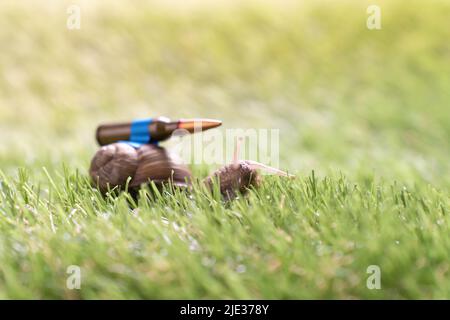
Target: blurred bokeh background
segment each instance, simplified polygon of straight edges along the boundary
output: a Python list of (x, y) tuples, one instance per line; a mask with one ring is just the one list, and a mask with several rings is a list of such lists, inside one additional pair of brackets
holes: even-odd
[[(450, 1), (443, 1), (183, 1), (19, 1), (1, 0), (0, 6), (0, 169), (11, 173), (21, 166), (38, 169), (43, 166), (57, 169), (64, 162), (85, 172), (97, 147), (93, 134), (98, 123), (161, 115), (172, 117), (205, 117), (223, 119), (225, 128), (280, 128), (280, 166), (291, 171), (308, 174), (313, 169), (320, 175), (341, 172), (357, 180), (372, 176), (414, 184), (419, 181), (447, 187), (450, 181)], [(368, 30), (366, 8), (372, 4), (381, 6), (382, 30)], [(70, 30), (66, 27), (67, 9), (72, 3), (81, 7), (81, 30)]]

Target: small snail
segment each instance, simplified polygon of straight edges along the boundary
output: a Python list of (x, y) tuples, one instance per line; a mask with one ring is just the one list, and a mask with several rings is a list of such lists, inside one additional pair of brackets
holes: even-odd
[[(127, 181), (131, 178), (128, 186), (130, 190), (135, 191), (143, 184), (153, 181), (158, 187), (170, 181), (174, 186), (185, 187), (189, 186), (192, 179), (191, 172), (175, 155), (163, 148), (152, 144), (145, 144), (136, 149), (128, 144), (119, 142), (104, 146), (99, 149), (92, 160), (89, 172), (92, 179), (102, 193), (106, 192), (115, 187), (125, 188)], [(259, 187), (261, 179), (258, 169), (271, 173), (283, 176), (292, 176), (280, 170), (249, 160), (238, 160), (240, 142), (237, 143), (233, 163), (219, 169), (203, 180), (207, 187), (212, 190), (214, 180), (218, 179), (221, 194), (228, 200), (234, 199), (239, 194), (245, 194), (252, 187)]]
[(212, 188), (214, 179), (218, 179), (221, 194), (228, 200), (236, 198), (240, 192), (240, 194), (246, 194), (251, 187), (256, 188), (261, 184), (261, 177), (259, 170), (265, 171), (265, 172), (282, 176), (291, 177), (294, 176), (272, 167), (270, 167), (252, 160), (238, 160), (239, 151), (242, 138), (239, 139), (236, 145), (233, 157), (233, 162), (219, 169), (214, 172), (204, 180), (204, 181), (210, 190)]

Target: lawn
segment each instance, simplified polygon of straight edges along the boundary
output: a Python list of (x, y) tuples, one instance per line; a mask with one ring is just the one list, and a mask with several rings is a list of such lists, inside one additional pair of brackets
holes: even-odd
[[(124, 299), (133, 298), (232, 298), (303, 299), (450, 298), (450, 27), (450, 3), (446, 1), (375, 1), (381, 7), (382, 29), (370, 31), (366, 26), (368, 1), (211, 1), (206, 4), (151, 1), (136, 1), (132, 7), (120, 1), (5, 1), (0, 2), (0, 218), (0, 298)], [(98, 123), (161, 115), (172, 117), (201, 117), (223, 119), (222, 131), (231, 128), (279, 128), (280, 168), (295, 174), (295, 179), (267, 176), (260, 188), (230, 203), (195, 186), (191, 194), (166, 190), (154, 194), (143, 188), (137, 201), (125, 193), (103, 196), (89, 183), (88, 170), (90, 161), (98, 147), (93, 136)], [(67, 6), (77, 2), (81, 9), (81, 30), (67, 30)], [(81, 271), (81, 288), (72, 290), (66, 286), (68, 266), (78, 266)], [(378, 266), (381, 273), (381, 289), (367, 288), (368, 266)], [(219, 166), (215, 165), (191, 166), (195, 176), (203, 177)]]

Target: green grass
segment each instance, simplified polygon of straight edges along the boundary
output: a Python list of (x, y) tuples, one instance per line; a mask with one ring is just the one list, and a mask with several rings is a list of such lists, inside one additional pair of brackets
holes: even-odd
[[(40, 191), (22, 171), (17, 181), (3, 180), (1, 187), (2, 213), (1, 232), (2, 294), (16, 298), (278, 298), (441, 298), (448, 297), (449, 219), (448, 196), (430, 186), (416, 187), (410, 190), (398, 184), (368, 182), (362, 185), (353, 184), (340, 177), (319, 180), (313, 175), (288, 182), (272, 178), (248, 198), (227, 204), (197, 188), (189, 198), (183, 193), (162, 192), (153, 195), (143, 188), (138, 204), (126, 194), (104, 198), (80, 174), (67, 172), (48, 181), (49, 188)], [(82, 271), (81, 290), (70, 291), (64, 286), (68, 275), (64, 273), (69, 265), (79, 265)], [(366, 288), (367, 267), (374, 264), (380, 266), (382, 273), (382, 289), (371, 291)]]
[[(450, 7), (447, 1), (378, 1), (382, 11), (382, 30), (370, 31), (366, 27), (368, 1), (312, 1), (302, 4), (274, 2), (199, 6), (194, 4), (179, 7), (146, 1), (127, 7), (120, 2), (82, 1), (82, 29), (75, 31), (66, 30), (66, 7), (71, 1), (5, 1), (0, 3), (0, 58), (0, 284), (0, 298), (439, 298), (450, 298), (449, 256), (450, 196), (450, 30), (448, 26)], [(268, 176), (260, 189), (252, 191), (249, 197), (226, 204), (196, 187), (190, 196), (166, 191), (152, 196), (144, 189), (137, 204), (125, 193), (104, 198), (88, 183), (87, 167), (97, 147), (93, 134), (98, 123), (154, 115), (221, 118), (225, 128), (280, 128), (280, 167), (296, 174), (294, 181)], [(82, 274), (81, 290), (66, 289), (67, 267), (71, 265), (80, 265)], [(381, 267), (381, 290), (368, 290), (366, 284), (368, 265)], [(199, 178), (215, 167), (192, 167)]]

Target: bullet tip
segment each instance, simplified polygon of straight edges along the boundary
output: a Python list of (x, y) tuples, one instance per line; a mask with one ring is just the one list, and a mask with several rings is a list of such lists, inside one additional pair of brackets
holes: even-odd
[(223, 121), (212, 119), (181, 119), (178, 126), (180, 129), (184, 129), (192, 133), (199, 131), (203, 131), (217, 127), (221, 125)]

